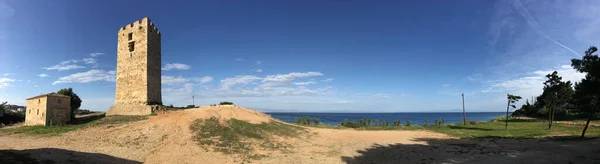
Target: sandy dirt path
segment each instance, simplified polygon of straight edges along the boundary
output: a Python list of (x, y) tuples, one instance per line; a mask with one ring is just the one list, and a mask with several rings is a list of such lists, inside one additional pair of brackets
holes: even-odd
[[(447, 163), (600, 163), (600, 140), (572, 141), (556, 141), (545, 139), (512, 140), (500, 139), (468, 140), (452, 138), (443, 134), (425, 131), (364, 131), (309, 128), (305, 134), (309, 137), (289, 138), (284, 141), (293, 146), (287, 151), (276, 151), (261, 152), (269, 156), (251, 163)], [(270, 121), (270, 117), (259, 112), (239, 107), (211, 107), (161, 113), (146, 120), (117, 125), (111, 125), (88, 128), (56, 136), (41, 136), (0, 134), (0, 158), (9, 157), (18, 160), (26, 160), (21, 154), (26, 154), (38, 162), (51, 161), (59, 163), (214, 163), (240, 163), (245, 162), (240, 157), (206, 150), (196, 144), (192, 139), (193, 135), (188, 127), (195, 119), (215, 117), (223, 119), (235, 118), (255, 123)]]

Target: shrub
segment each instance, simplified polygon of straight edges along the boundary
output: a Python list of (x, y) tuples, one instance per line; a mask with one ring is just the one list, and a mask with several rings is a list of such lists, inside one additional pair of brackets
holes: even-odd
[(294, 118), (296, 119), (296, 124), (301, 125), (302, 125), (302, 123), (303, 119), (299, 117)]
[(315, 125), (319, 125), (320, 124), (320, 120), (317, 118), (313, 118), (313, 122)]
[(411, 121), (409, 120), (406, 121), (406, 126), (411, 126)]
[(234, 103), (226, 101), (222, 101), (224, 102), (220, 102), (219, 105), (234, 105)]
[(424, 120), (424, 126), (428, 126), (428, 120)]
[(303, 125), (310, 125), (311, 121), (311, 118), (309, 117), (296, 117), (296, 124)]
[(401, 126), (401, 120), (396, 120), (393, 122), (393, 126)]

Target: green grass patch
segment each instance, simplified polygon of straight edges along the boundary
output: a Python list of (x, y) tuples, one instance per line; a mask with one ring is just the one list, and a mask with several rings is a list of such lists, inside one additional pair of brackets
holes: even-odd
[(41, 135), (45, 135), (49, 136), (56, 135), (89, 127), (108, 125), (122, 124), (124, 123), (143, 120), (148, 118), (145, 116), (108, 116), (110, 117), (105, 117), (95, 120), (83, 123), (79, 122), (76, 120), (73, 122), (76, 124), (68, 124), (48, 126), (26, 126), (10, 128), (4, 128), (0, 129), (0, 133), (15, 134)]
[[(425, 127), (424, 129), (442, 133), (463, 138), (536, 138), (558, 136), (579, 136), (583, 128), (581, 125), (574, 125), (554, 124), (552, 130), (548, 130), (548, 124), (544, 122), (531, 122), (525, 121), (509, 120), (508, 130), (505, 130), (505, 121), (486, 122), (473, 125), (450, 125), (442, 127)], [(585, 137), (600, 137), (600, 128), (589, 126)]]
[[(368, 126), (360, 126), (355, 128), (347, 127), (340, 125), (335, 126), (327, 125), (309, 125), (313, 127), (335, 129), (373, 130), (427, 130), (446, 134), (451, 136), (465, 138), (539, 138), (548, 137), (553, 138), (557, 137), (568, 138), (579, 137), (584, 127), (583, 125), (572, 125), (557, 123), (553, 124), (552, 130), (548, 130), (548, 126), (547, 122), (536, 120), (529, 120), (509, 119), (508, 129), (504, 130), (506, 121), (503, 119), (495, 119), (489, 122), (475, 122), (471, 121), (466, 125), (460, 124), (442, 125), (420, 126)], [(589, 126), (586, 133), (586, 138), (596, 138), (600, 137), (600, 127), (596, 126)]]
[(265, 155), (255, 154), (250, 149), (255, 148), (273, 150), (284, 150), (290, 148), (291, 144), (277, 142), (274, 137), (296, 137), (305, 132), (304, 128), (296, 126), (289, 125), (274, 121), (270, 121), (269, 123), (253, 124), (242, 120), (232, 119), (222, 122), (214, 117), (208, 119), (198, 119), (189, 127), (195, 134), (194, 140), (206, 149), (212, 148), (217, 151), (227, 154), (239, 154), (245, 159), (254, 159), (263, 158)]

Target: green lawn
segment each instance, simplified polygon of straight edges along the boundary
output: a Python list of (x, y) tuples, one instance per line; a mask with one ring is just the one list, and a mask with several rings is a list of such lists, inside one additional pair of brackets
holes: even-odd
[(76, 130), (84, 128), (103, 125), (116, 124), (120, 124), (135, 121), (143, 120), (147, 118), (146, 116), (115, 116), (103, 117), (103, 116), (96, 119), (91, 120), (87, 118), (81, 118), (74, 121), (74, 124), (70, 124), (49, 126), (29, 126), (1, 128), (0, 130), (0, 134), (18, 134), (41, 135), (56, 135)]
[[(429, 126), (403, 126), (399, 127), (393, 126), (374, 126), (355, 128), (357, 130), (427, 130), (446, 134), (451, 136), (465, 138), (535, 138), (559, 136), (562, 137), (576, 137), (580, 136), (584, 126), (580, 125), (553, 124), (552, 130), (548, 130), (548, 126), (547, 122), (536, 122), (520, 120), (509, 120), (508, 129), (505, 131), (505, 121), (485, 122), (478, 122), (477, 124), (457, 125)], [(590, 126), (586, 133), (586, 137), (591, 138), (595, 138), (600, 137), (600, 127), (594, 126)], [(350, 128), (338, 126), (318, 125), (309, 125), (312, 127), (339, 129), (353, 129)]]
[[(505, 121), (498, 121), (496, 122), (488, 122), (472, 125), (450, 125), (443, 127), (423, 127), (425, 129), (450, 135), (463, 138), (533, 138), (557, 136), (569, 136), (574, 137), (580, 135), (583, 128), (581, 125), (575, 125), (553, 124), (552, 130), (548, 130), (548, 124), (545, 122), (527, 122), (509, 121), (508, 129), (505, 130)], [(586, 137), (600, 137), (600, 128), (596, 127), (590, 126), (586, 133)]]

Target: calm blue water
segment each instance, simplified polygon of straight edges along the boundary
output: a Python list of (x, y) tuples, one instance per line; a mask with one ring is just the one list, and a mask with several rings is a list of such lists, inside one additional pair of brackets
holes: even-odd
[[(426, 118), (431, 126), (436, 119), (444, 119), (444, 124), (456, 124), (463, 120), (463, 113), (452, 112), (454, 113), (266, 113), (277, 119), (290, 123), (295, 123), (297, 117), (302, 117), (307, 116), (312, 118), (317, 117), (322, 123), (330, 125), (337, 125), (345, 119), (355, 121), (362, 118), (379, 119), (385, 119), (391, 124), (398, 119), (402, 121), (402, 124), (406, 124), (406, 120), (410, 120), (412, 124), (423, 125)], [(488, 121), (506, 115), (506, 113), (500, 112), (474, 112), (470, 113), (467, 113), (467, 120), (472, 121)]]

